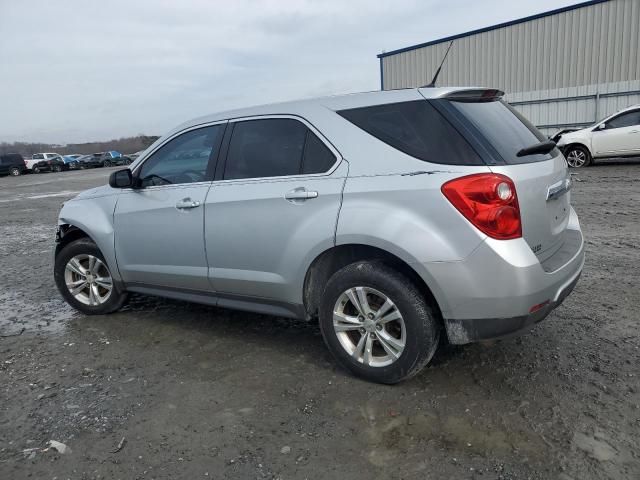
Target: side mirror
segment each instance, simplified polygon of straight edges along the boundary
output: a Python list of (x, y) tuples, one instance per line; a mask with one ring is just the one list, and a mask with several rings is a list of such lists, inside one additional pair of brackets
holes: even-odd
[(113, 188), (133, 188), (133, 177), (132, 173), (130, 169), (122, 169), (124, 170), (119, 170), (112, 173), (109, 178), (109, 185)]
[(596, 129), (597, 130), (602, 130), (606, 129), (606, 123), (601, 123), (603, 124), (598, 125)]

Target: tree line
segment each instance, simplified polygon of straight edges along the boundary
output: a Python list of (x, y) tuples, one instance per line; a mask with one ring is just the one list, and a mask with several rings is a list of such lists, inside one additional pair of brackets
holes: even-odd
[(132, 137), (125, 137), (108, 141), (94, 142), (60, 145), (45, 143), (15, 142), (0, 142), (0, 154), (11, 153), (18, 153), (25, 157), (31, 157), (34, 153), (51, 152), (58, 153), (62, 155), (69, 154), (88, 154), (113, 150), (126, 154), (134, 153), (145, 149), (160, 137), (155, 136), (140, 135)]

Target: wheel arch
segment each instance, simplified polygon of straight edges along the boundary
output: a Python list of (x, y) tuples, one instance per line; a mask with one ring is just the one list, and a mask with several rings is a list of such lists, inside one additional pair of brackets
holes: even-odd
[(64, 247), (72, 242), (77, 240), (81, 238), (88, 238), (95, 243), (95, 241), (87, 232), (80, 228), (72, 224), (67, 223), (58, 225), (58, 233), (56, 238), (56, 242), (55, 255), (57, 256)]
[(305, 312), (309, 318), (317, 317), (324, 286), (332, 275), (342, 268), (354, 262), (368, 260), (376, 260), (381, 261), (405, 275), (424, 292), (426, 299), (436, 310), (440, 322), (442, 320), (441, 307), (432, 288), (417, 271), (411, 263), (388, 251), (381, 248), (369, 245), (352, 243), (333, 246), (316, 256), (307, 269), (304, 279), (303, 288), (303, 300)]

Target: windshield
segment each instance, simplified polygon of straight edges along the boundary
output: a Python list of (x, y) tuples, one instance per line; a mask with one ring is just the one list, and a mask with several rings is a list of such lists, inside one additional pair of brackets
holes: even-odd
[(531, 123), (512, 107), (505, 102), (500, 100), (479, 102), (475, 101), (450, 101), (451, 105), (469, 122), (502, 158), (508, 164), (530, 163), (547, 160), (559, 154), (558, 149), (553, 149), (550, 153), (529, 155), (525, 157), (517, 157), (517, 153), (523, 149), (548, 140), (545, 136), (534, 127)]

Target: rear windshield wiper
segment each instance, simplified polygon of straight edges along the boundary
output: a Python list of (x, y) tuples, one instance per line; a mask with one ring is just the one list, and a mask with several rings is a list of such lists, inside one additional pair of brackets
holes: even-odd
[(521, 157), (526, 156), (537, 154), (545, 154), (551, 152), (556, 146), (555, 141), (547, 140), (522, 149), (517, 152), (517, 157)]

